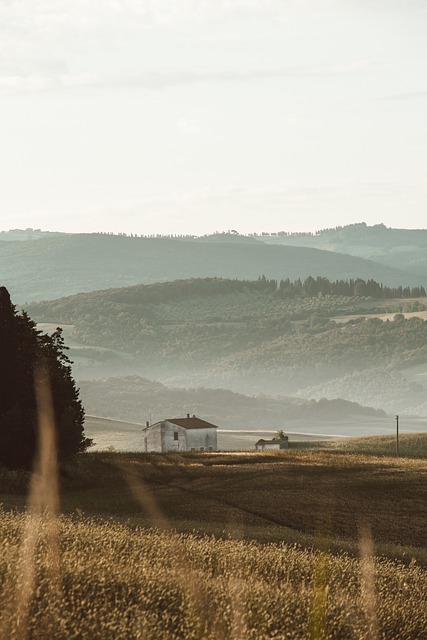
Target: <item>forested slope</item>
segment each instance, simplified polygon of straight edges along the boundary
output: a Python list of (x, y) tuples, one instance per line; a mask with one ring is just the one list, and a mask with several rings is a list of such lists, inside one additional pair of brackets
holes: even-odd
[[(420, 317), (406, 318), (397, 311), (425, 308), (426, 299), (380, 300), (357, 296), (327, 295), (323, 296), (303, 294), (289, 297), (274, 282), (264, 279), (248, 282), (213, 279), (200, 279), (95, 292), (28, 306), (28, 312), (39, 322), (67, 325), (73, 344), (71, 355), (76, 362), (79, 377), (87, 377), (83, 360), (93, 359), (96, 377), (120, 373), (137, 373), (149, 378), (158, 378), (180, 387), (215, 386), (257, 395), (261, 393), (333, 398), (340, 397), (392, 411), (413, 408), (423, 404), (425, 389), (422, 375), (416, 380), (406, 379), (401, 370), (410, 366), (427, 364), (427, 322)], [(386, 321), (367, 315), (340, 322), (332, 320), (337, 315), (372, 314), (377, 305), (395, 312), (394, 319)], [(342, 385), (343, 379), (351, 380), (350, 384)]]

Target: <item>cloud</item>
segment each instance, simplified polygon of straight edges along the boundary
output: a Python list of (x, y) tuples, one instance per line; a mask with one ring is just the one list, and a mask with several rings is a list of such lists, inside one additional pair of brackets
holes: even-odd
[(52, 71), (45, 75), (37, 68), (32, 72), (19, 73), (19, 71), (6, 73), (0, 68), (0, 93), (6, 94), (30, 91), (101, 88), (139, 88), (151, 90), (164, 90), (170, 87), (211, 83), (244, 83), (261, 81), (276, 80), (308, 79), (316, 77), (337, 77), (358, 73), (369, 67), (369, 63), (356, 63), (348, 65), (267, 69), (255, 69), (244, 71), (221, 71), (215, 72), (186, 70), (168, 71), (150, 71), (132, 74), (126, 73), (107, 74), (95, 73), (55, 73), (55, 66), (62, 71), (66, 69), (66, 64), (59, 61), (50, 61)]
[[(0, 14), (3, 26), (11, 27), (23, 31), (29, 28), (46, 34), (59, 27), (76, 28), (83, 30), (94, 27), (104, 27), (108, 24), (114, 24), (119, 27), (127, 23), (138, 21), (139, 24), (160, 24), (201, 21), (210, 21), (216, 18), (227, 18), (234, 16), (240, 19), (246, 16), (285, 14), (293, 10), (315, 6), (316, 2), (312, 0), (231, 0), (189, 0), (90, 0), (72, 0), (15, 0), (8, 2), (3, 0), (0, 4)], [(324, 4), (332, 4), (330, 0)]]
[[(240, 28), (249, 21), (252, 25), (272, 25), (299, 15), (298, 29), (305, 29), (306, 19), (317, 19), (320, 14), (325, 14), (322, 26), (329, 24), (331, 16), (342, 15), (343, 6), (351, 10), (354, 0), (274, 0), (10, 0), (0, 0), (0, 90), (1, 94), (75, 88), (122, 87), (161, 90), (174, 86), (193, 85), (210, 82), (237, 83), (298, 78), (342, 76), (379, 68), (368, 62), (344, 64), (268, 68), (266, 64), (260, 69), (217, 71), (194, 70), (190, 68), (174, 69), (170, 60), (170, 70), (135, 71), (135, 60), (142, 60), (144, 65), (150, 57), (154, 70), (156, 63), (165, 66), (166, 55), (162, 56), (153, 44), (157, 36), (186, 47), (196, 36), (201, 42), (207, 38), (225, 36), (236, 39), (252, 30)], [(406, 0), (404, 6), (410, 10), (421, 5), (414, 0)], [(372, 6), (386, 8), (385, 0), (370, 0)], [(151, 47), (150, 56), (144, 47)], [(397, 4), (392, 0), (387, 0), (392, 5)], [(106, 71), (109, 65), (114, 71)]]
[[(71, 0), (0, 0), (0, 40), (11, 34), (23, 43), (27, 40), (42, 42), (63, 41), (70, 38), (78, 39), (81, 47), (98, 39), (123, 38), (144, 28), (190, 25), (229, 23), (233, 21), (240, 23), (246, 19), (258, 23), (261, 19), (285, 21), (297, 15), (310, 19), (317, 19), (319, 15), (336, 13), (344, 9), (352, 9), (355, 0), (269, 0)], [(397, 8), (417, 13), (425, 13), (425, 3), (421, 0), (358, 0), (368, 10), (380, 10), (385, 12)]]

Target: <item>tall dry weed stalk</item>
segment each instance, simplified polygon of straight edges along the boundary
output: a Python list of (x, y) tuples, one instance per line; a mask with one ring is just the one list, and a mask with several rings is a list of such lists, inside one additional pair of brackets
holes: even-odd
[(228, 587), (229, 591), (230, 601), (232, 604), (232, 615), (230, 629), (230, 640), (243, 640), (248, 637), (249, 632), (247, 618), (247, 586), (246, 581), (241, 578), (235, 577), (230, 577)]
[(313, 578), (312, 599), (308, 614), (308, 630), (310, 640), (322, 640), (326, 637), (327, 617), (329, 593), (329, 555), (328, 548), (333, 529), (333, 521), (336, 499), (336, 488), (335, 483), (332, 483), (330, 490), (320, 497), (318, 506), (317, 523), (316, 546), (319, 550), (315, 557), (315, 564)]
[(311, 606), (309, 612), (309, 636), (310, 640), (323, 640), (326, 636), (326, 631), (329, 589), (329, 568), (328, 563), (329, 559), (328, 552), (320, 551), (317, 557), (316, 562), (313, 579), (313, 592)]
[[(248, 636), (249, 632), (248, 625), (248, 603), (247, 582), (239, 576), (230, 575), (228, 582), (228, 589), (231, 606), (230, 634), (229, 636), (230, 640), (245, 640)], [(233, 517), (230, 517), (227, 529), (230, 540), (239, 541), (244, 540), (244, 529), (243, 514), (234, 511)]]
[(1, 640), (8, 640), (13, 637), (19, 640), (25, 640), (29, 637), (31, 608), (35, 594), (38, 564), (39, 543), (44, 539), (45, 543), (44, 547), (45, 551), (43, 567), (47, 575), (48, 592), (46, 596), (46, 605), (52, 613), (58, 612), (61, 599), (61, 585), (59, 531), (59, 494), (54, 410), (49, 377), (45, 367), (41, 366), (35, 372), (34, 380), (37, 406), (38, 429), (39, 433), (38, 446), (29, 492), (26, 518), (16, 573), (10, 576), (5, 588), (14, 593), (9, 610), (3, 617), (0, 633)]
[(374, 546), (371, 528), (364, 522), (359, 522), (359, 549), (361, 561), (360, 576), (362, 605), (368, 626), (369, 640), (377, 640), (378, 636), (378, 623), (376, 611), (377, 604), (376, 600), (375, 579), (374, 552)]

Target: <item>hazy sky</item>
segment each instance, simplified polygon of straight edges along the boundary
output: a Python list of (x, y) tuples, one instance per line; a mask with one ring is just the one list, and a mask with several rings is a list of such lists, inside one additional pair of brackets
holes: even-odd
[(427, 227), (427, 1), (421, 0), (0, 0), (0, 229), (29, 227), (68, 231), (108, 231), (134, 233), (203, 233), (231, 229), (241, 231), (311, 230), (361, 221), (397, 227)]

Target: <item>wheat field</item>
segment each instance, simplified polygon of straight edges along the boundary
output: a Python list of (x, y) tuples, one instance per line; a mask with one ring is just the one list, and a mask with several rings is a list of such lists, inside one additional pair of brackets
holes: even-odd
[[(206, 639), (324, 638), (347, 639), (421, 639), (426, 637), (427, 613), (424, 605), (427, 591), (427, 572), (415, 561), (404, 563), (371, 556), (369, 535), (361, 538), (359, 558), (285, 544), (263, 544), (252, 541), (183, 534), (165, 530), (143, 528), (114, 520), (82, 516), (60, 517), (58, 522), (59, 564), (52, 553), (51, 522), (42, 515), (35, 519), (24, 513), (2, 512), (0, 519), (1, 543), (1, 638), (68, 639)], [(31, 560), (34, 574), (31, 597), (26, 603), (21, 603), (28, 574), (20, 561), (28, 544), (33, 545)]]

